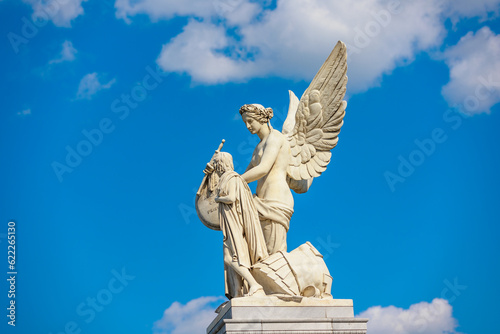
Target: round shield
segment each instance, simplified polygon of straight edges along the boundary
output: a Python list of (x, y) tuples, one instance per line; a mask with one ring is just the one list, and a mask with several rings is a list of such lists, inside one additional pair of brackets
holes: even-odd
[(220, 226), (219, 215), (219, 203), (215, 202), (216, 192), (210, 190), (209, 183), (209, 177), (205, 177), (203, 180), (199, 190), (198, 190), (195, 201), (195, 205), (198, 216), (204, 225), (213, 230), (221, 230)]

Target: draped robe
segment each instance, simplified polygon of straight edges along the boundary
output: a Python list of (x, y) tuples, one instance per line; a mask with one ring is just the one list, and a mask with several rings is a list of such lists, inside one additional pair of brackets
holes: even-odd
[[(250, 270), (252, 265), (268, 257), (268, 253), (259, 218), (259, 215), (255, 206), (250, 189), (247, 184), (239, 174), (233, 171), (230, 171), (223, 174), (219, 181), (218, 193), (220, 197), (234, 195), (235, 199), (233, 203), (228, 204), (219, 202), (219, 216), (221, 229), (223, 233), (223, 247), (227, 248), (232, 258), (233, 265), (235, 264), (246, 268)], [(226, 296), (230, 299), (234, 297), (239, 297), (244, 295), (244, 283), (242, 279), (226, 262), (224, 266), (225, 272), (225, 276)], [(236, 194), (228, 194), (233, 190)]]

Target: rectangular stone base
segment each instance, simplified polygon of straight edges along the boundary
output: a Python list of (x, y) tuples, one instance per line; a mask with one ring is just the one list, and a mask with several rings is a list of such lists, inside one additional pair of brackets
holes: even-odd
[(366, 334), (368, 319), (354, 318), (353, 303), (351, 299), (324, 299), (293, 297), (280, 297), (269, 296), (265, 297), (254, 297), (234, 298), (221, 308), (218, 314), (207, 329), (207, 334), (280, 334), (285, 333), (310, 334)]

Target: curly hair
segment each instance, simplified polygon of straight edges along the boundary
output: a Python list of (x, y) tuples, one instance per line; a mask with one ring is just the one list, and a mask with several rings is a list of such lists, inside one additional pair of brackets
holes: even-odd
[(273, 116), (273, 112), (272, 108), (264, 108), (262, 105), (258, 104), (244, 104), (239, 110), (239, 111), (242, 116), (245, 112), (246, 113), (251, 117), (259, 122), (259, 123), (264, 124), (268, 123)]

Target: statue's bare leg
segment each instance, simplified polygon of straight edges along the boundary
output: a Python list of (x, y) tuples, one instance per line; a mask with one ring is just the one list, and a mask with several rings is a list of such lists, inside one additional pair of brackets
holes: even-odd
[(239, 265), (237, 262), (233, 261), (232, 256), (228, 248), (224, 247), (224, 259), (225, 263), (235, 270), (235, 272), (241, 276), (245, 280), (246, 280), (249, 286), (249, 291), (248, 296), (266, 296), (262, 286), (257, 282), (250, 272), (248, 268)]

